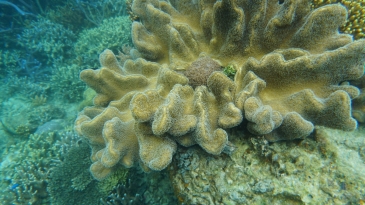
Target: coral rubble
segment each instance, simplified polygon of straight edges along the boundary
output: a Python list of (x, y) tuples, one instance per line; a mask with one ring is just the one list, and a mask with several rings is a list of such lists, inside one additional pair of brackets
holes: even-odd
[[(244, 123), (252, 134), (259, 135), (270, 141), (288, 140), (305, 138), (313, 132), (315, 124), (345, 130), (354, 130), (358, 124), (351, 116), (351, 100), (359, 95), (359, 89), (344, 82), (362, 77), (365, 57), (365, 40), (353, 40), (351, 35), (338, 33), (338, 29), (346, 20), (348, 14), (346, 8), (338, 4), (327, 5), (311, 10), (310, 1), (301, 0), (271, 1), (224, 0), (220, 1), (198, 1), (182, 0), (178, 1), (134, 0), (131, 6), (132, 11), (138, 18), (132, 25), (132, 37), (135, 48), (130, 50), (133, 60), (126, 60), (124, 65), (120, 65), (111, 50), (105, 50), (100, 56), (101, 69), (95, 70), (88, 69), (81, 72), (80, 78), (98, 93), (94, 99), (94, 106), (86, 108), (79, 114), (74, 127), (80, 135), (87, 139), (92, 149), (92, 161), (91, 172), (96, 179), (103, 179), (117, 168), (119, 164), (129, 167), (139, 164), (145, 171), (164, 169), (170, 164), (178, 144), (188, 147), (197, 144), (208, 153), (218, 156), (229, 144), (227, 130)], [(219, 70), (215, 64), (225, 67), (231, 66), (238, 69), (233, 81)], [(196, 80), (183, 73), (197, 73), (206, 80)], [(201, 63), (205, 63), (210, 68), (200, 72), (192, 69), (206, 69)]]

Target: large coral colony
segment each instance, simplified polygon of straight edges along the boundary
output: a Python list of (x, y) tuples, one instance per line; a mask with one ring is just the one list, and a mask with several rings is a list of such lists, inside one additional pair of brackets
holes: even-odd
[[(80, 73), (81, 79), (98, 94), (94, 99), (94, 106), (84, 108), (79, 114), (75, 124), (76, 131), (87, 140), (92, 149), (92, 165), (90, 169), (96, 179), (102, 180), (121, 165), (131, 167), (138, 164), (146, 171), (164, 169), (170, 164), (178, 144), (187, 147), (197, 144), (208, 153), (218, 156), (229, 147), (228, 129), (244, 125), (251, 134), (261, 136), (272, 142), (282, 140), (302, 139), (311, 134), (317, 125), (350, 131), (357, 127), (357, 121), (351, 117), (351, 100), (359, 95), (359, 89), (350, 85), (348, 81), (360, 78), (363, 74), (365, 40), (353, 40), (351, 35), (338, 33), (339, 27), (345, 23), (348, 15), (346, 8), (339, 4), (326, 5), (315, 9), (311, 9), (310, 1), (304, 0), (267, 1), (263, 0), (199, 0), (195, 1), (187, 0), (160, 1), (156, 0), (133, 0), (131, 7), (135, 20), (132, 25), (132, 37), (135, 48), (129, 52), (133, 59), (126, 60), (122, 66), (112, 51), (106, 50), (100, 54), (101, 69), (96, 70), (86, 69)], [(238, 70), (233, 80), (225, 75), (220, 67), (233, 67)]]

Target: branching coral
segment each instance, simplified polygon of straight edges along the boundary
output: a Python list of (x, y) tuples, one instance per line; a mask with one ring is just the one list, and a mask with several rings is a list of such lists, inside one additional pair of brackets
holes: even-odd
[(128, 184), (129, 185), (128, 188), (126, 184), (118, 184), (113, 191), (115, 193), (112, 193), (108, 196), (106, 201), (105, 201), (101, 199), (102, 204), (105, 205), (135, 205), (143, 203), (142, 197), (141, 194), (137, 193), (133, 193), (134, 190), (132, 190), (131, 183), (132, 183), (129, 179)]
[(76, 43), (75, 48), (76, 53), (83, 63), (87, 68), (93, 67), (97, 67), (98, 63), (98, 56), (103, 50), (107, 48), (112, 50), (115, 52), (122, 49), (123, 44), (131, 44), (130, 29), (131, 23), (127, 16), (120, 16), (122, 17), (111, 18), (104, 20), (102, 24), (98, 27), (90, 29), (85, 30), (80, 33), (80, 37)]
[(42, 95), (46, 97), (49, 92), (49, 85), (42, 83), (38, 83), (34, 82), (34, 79), (32, 79), (25, 77), (18, 77), (10, 75), (7, 79), (6, 77), (7, 82), (4, 85), (3, 93), (8, 97), (16, 95), (19, 95), (24, 96), (29, 99), (33, 98), (38, 95), (38, 96)]
[[(28, 140), (20, 142), (6, 149), (2, 156), (3, 161), (0, 167), (1, 178), (3, 179), (0, 184), (1, 190), (0, 198), (3, 204), (49, 204), (49, 194), (47, 190), (49, 179), (49, 171), (54, 168), (62, 157), (62, 146), (70, 146), (72, 142), (70, 139), (64, 139), (65, 135), (58, 136), (54, 132), (42, 135), (34, 134), (30, 135)], [(61, 139), (63, 143), (60, 143)]]
[(29, 28), (25, 29), (21, 35), (18, 43), (25, 48), (31, 52), (36, 57), (43, 62), (47, 62), (47, 64), (54, 64), (54, 63), (70, 56), (73, 46), (74, 42), (73, 41), (76, 37), (74, 33), (64, 27), (60, 24), (54, 23), (44, 18), (40, 17), (37, 21), (31, 21)]
[[(310, 1), (287, 0), (283, 2), (271, 1), (236, 1), (232, 0), (212, 1), (198, 1), (182, 0), (178, 1), (134, 0), (132, 6), (133, 13), (138, 16), (140, 21), (134, 21), (132, 27), (132, 36), (135, 50), (142, 58), (126, 61), (123, 66), (118, 63), (113, 53), (106, 49), (100, 56), (101, 69), (95, 70), (85, 70), (80, 74), (81, 79), (97, 92), (94, 102), (95, 106), (86, 108), (79, 115), (75, 125), (77, 132), (88, 140), (93, 150), (91, 172), (96, 179), (103, 179), (121, 164), (129, 168), (139, 163), (144, 170), (160, 170), (169, 165), (176, 150), (176, 144), (187, 146), (197, 144), (210, 154), (219, 155), (229, 143), (226, 129), (235, 127), (246, 119), (248, 129), (252, 134), (261, 135), (271, 141), (304, 138), (312, 132), (315, 124), (346, 130), (356, 129), (357, 123), (351, 116), (351, 99), (359, 95), (358, 89), (343, 82), (361, 77), (363, 70), (365, 40), (352, 41), (352, 36), (345, 34), (339, 34), (338, 29), (346, 20), (347, 14), (346, 8), (340, 5), (327, 5), (311, 11)], [(193, 62), (199, 62), (199, 56), (207, 56), (223, 67), (230, 65), (238, 69), (233, 81), (220, 71), (212, 72), (206, 82), (193, 88), (189, 84), (189, 78), (182, 74), (192, 69)]]
[(90, 164), (89, 156), (90, 150), (89, 146), (84, 142), (80, 140), (77, 144), (77, 146), (70, 146), (67, 153), (63, 156), (62, 163), (60, 163), (50, 171), (48, 183), (48, 189), (51, 199), (50, 204), (60, 205), (69, 204), (81, 205), (82, 204), (98, 204), (99, 198), (104, 198), (115, 188), (118, 183), (125, 183), (127, 178), (128, 170), (126, 169), (121, 169), (115, 172), (105, 180), (101, 182), (94, 180), (87, 168)]
[(74, 64), (70, 66), (68, 66), (55, 68), (53, 71), (51, 78), (52, 86), (51, 88), (56, 95), (65, 100), (69, 102), (74, 102), (81, 101), (82, 97), (82, 94), (85, 89), (85, 87), (78, 77), (78, 73), (80, 72), (80, 67)]
[(0, 77), (2, 77), (2, 78), (6, 76), (10, 73), (14, 74), (15, 73), (19, 70), (18, 62), (19, 56), (19, 51), (13, 50), (0, 50)]

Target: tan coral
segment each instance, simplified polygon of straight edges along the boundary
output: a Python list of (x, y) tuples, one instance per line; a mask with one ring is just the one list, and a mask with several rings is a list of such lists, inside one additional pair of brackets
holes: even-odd
[(139, 146), (140, 150), (139, 151), (139, 155), (143, 163), (149, 168), (153, 170), (159, 171), (165, 168), (170, 164), (172, 160), (172, 156), (173, 156), (176, 150), (176, 143), (166, 135), (164, 136), (157, 136), (152, 132), (151, 127), (148, 123), (136, 123), (135, 127), (135, 131), (138, 137)]
[(221, 70), (221, 66), (216, 62), (209, 57), (205, 56), (207, 57), (201, 57), (199, 58), (190, 65), (183, 74), (189, 79), (189, 85), (190, 85), (194, 88), (201, 85), (207, 85), (207, 82), (210, 75), (215, 71), (219, 71)]
[(363, 38), (365, 37), (365, 2), (362, 0), (313, 0), (312, 3), (312, 8), (317, 8), (324, 5), (336, 3), (340, 3), (345, 6), (348, 10), (348, 16), (347, 20), (340, 28), (341, 32), (344, 33), (353, 35), (354, 39), (358, 39)]
[[(363, 70), (365, 40), (353, 41), (350, 35), (338, 33), (338, 28), (346, 21), (347, 11), (342, 5), (327, 5), (311, 11), (309, 0), (287, 0), (280, 4), (276, 1), (194, 0), (172, 0), (168, 1), (148, 0), (134, 0), (131, 7), (134, 15), (140, 18), (132, 24), (132, 34), (135, 50), (130, 51), (136, 55), (144, 57), (126, 61), (123, 66), (119, 65), (113, 53), (107, 50), (100, 55), (101, 67), (98, 71), (86, 70), (81, 73), (81, 79), (97, 92), (94, 102), (95, 106), (82, 111), (76, 121), (76, 130), (87, 139), (94, 150), (92, 156), (94, 163), (91, 170), (97, 178), (102, 179), (120, 164), (133, 167), (138, 161), (145, 170), (160, 170), (169, 165), (176, 150), (176, 143), (185, 146), (197, 144), (210, 154), (220, 154), (229, 144), (229, 137), (225, 130), (240, 125), (243, 120), (247, 121), (248, 129), (251, 133), (264, 136), (271, 141), (308, 137), (316, 124), (350, 131), (356, 127), (356, 122), (351, 116), (351, 99), (359, 95), (359, 89), (342, 82), (359, 78)], [(208, 57), (221, 66), (231, 65), (238, 68), (234, 81), (215, 69), (209, 70), (207, 81), (191, 87), (188, 78), (182, 74), (192, 71), (201, 61), (200, 57)], [(123, 140), (127, 140), (133, 149), (125, 149)], [(133, 121), (135, 133), (130, 132)], [(120, 135), (116, 133), (129, 133)]]
[(361, 78), (354, 81), (351, 81), (351, 85), (353, 85), (359, 88), (360, 90), (360, 95), (353, 100), (352, 103), (352, 114), (355, 119), (360, 123), (364, 124), (365, 122), (365, 75), (361, 77)]

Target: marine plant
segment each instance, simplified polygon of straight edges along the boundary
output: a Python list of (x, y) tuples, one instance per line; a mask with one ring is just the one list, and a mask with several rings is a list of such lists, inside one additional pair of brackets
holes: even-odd
[(237, 71), (236, 67), (235, 69), (233, 65), (229, 65), (223, 68), (223, 72), (225, 75), (233, 80), (234, 80), (234, 77), (237, 72)]
[[(267, 141), (302, 139), (313, 133), (315, 124), (345, 130), (354, 130), (358, 123), (351, 117), (351, 100), (359, 95), (359, 89), (344, 82), (360, 78), (363, 74), (365, 40), (353, 40), (351, 35), (338, 33), (338, 28), (346, 22), (348, 13), (343, 5), (333, 4), (311, 9), (310, 1), (302, 0), (271, 1), (267, 0), (241, 0), (204, 1), (178, 0), (167, 1), (149, 0), (134, 0), (131, 7), (133, 13), (139, 18), (132, 25), (132, 33), (133, 43), (136, 49), (130, 52), (138, 53), (141, 58), (125, 61), (124, 65), (120, 65), (112, 51), (106, 50), (100, 54), (101, 69), (96, 70), (88, 69), (81, 72), (80, 78), (97, 93), (92, 107), (87, 107), (79, 114), (75, 124), (76, 131), (87, 140), (92, 149), (92, 158), (91, 172), (96, 179), (102, 180), (121, 165), (128, 167), (139, 165), (146, 171), (164, 169), (170, 164), (178, 144), (188, 147), (197, 144), (209, 154), (218, 155), (231, 149), (226, 130), (243, 124), (251, 134), (264, 137)], [(195, 66), (205, 56), (222, 65), (232, 65), (238, 69), (233, 81), (220, 71), (204, 72), (208, 81), (194, 87), (189, 85), (190, 78), (183, 74), (188, 71), (198, 73), (205, 67)]]

